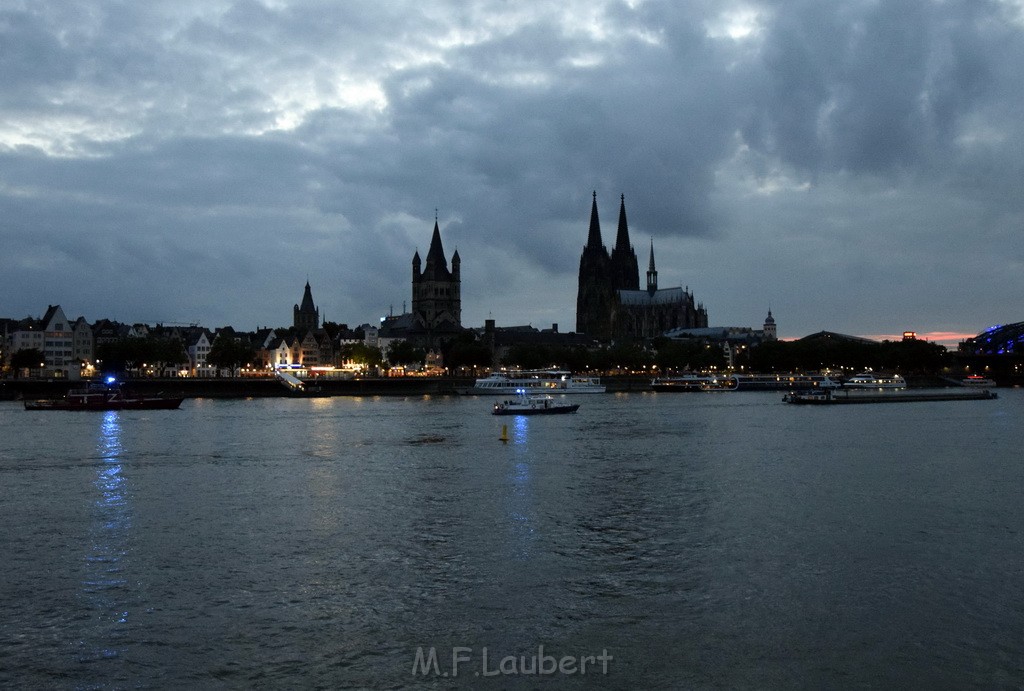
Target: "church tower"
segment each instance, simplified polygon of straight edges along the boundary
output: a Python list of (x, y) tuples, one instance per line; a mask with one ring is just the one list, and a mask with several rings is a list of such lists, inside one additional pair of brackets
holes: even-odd
[(301, 304), (293, 306), (293, 326), (300, 331), (304, 331), (315, 330), (319, 328), (319, 310), (314, 305), (309, 283), (307, 280)]
[(588, 238), (580, 259), (578, 285), (576, 331), (601, 340), (607, 340), (611, 334), (611, 315), (615, 293), (612, 286), (611, 263), (607, 250), (602, 241), (595, 192), (593, 198)]
[(638, 259), (630, 242), (623, 195), (621, 197), (616, 243), (610, 256), (613, 286), (613, 290), (639, 290), (639, 285)]
[(652, 296), (658, 291), (657, 272), (655, 268), (655, 264), (653, 246), (653, 238), (651, 241), (649, 265), (647, 273), (647, 292)]
[(445, 257), (436, 218), (429, 250), (423, 265), (417, 251), (412, 260), (413, 275), (412, 288), (412, 313), (418, 327), (430, 332), (461, 330), (461, 259), (457, 250), (453, 255), (450, 271)]
[(776, 324), (769, 307), (767, 318), (766, 316), (763, 327), (764, 340), (769, 341), (773, 341), (777, 340)]

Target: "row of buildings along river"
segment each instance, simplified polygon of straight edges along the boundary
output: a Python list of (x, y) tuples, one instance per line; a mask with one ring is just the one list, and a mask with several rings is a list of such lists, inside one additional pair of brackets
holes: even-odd
[[(492, 318), (474, 329), (462, 325), (461, 257), (456, 250), (448, 261), (436, 218), (426, 256), (421, 258), (418, 251), (412, 256), (411, 309), (350, 328), (347, 324), (323, 323), (308, 280), (298, 303), (293, 305), (291, 326), (240, 332), (229, 326), (211, 329), (199, 325), (125, 324), (104, 318), (91, 323), (81, 316), (69, 318), (60, 305), (49, 305), (41, 318), (0, 319), (0, 360), (10, 372), (14, 363), (40, 376), (71, 379), (90, 375), (97, 367), (96, 357), (103, 345), (139, 337), (178, 345), (179, 351), (144, 364), (156, 376), (214, 376), (224, 373), (207, 360), (218, 337), (242, 344), (253, 353), (249, 365), (258, 373), (281, 367), (357, 370), (359, 358), (353, 355), (357, 347), (378, 349), (386, 358), (396, 343), (407, 343), (424, 352), (424, 369), (443, 373), (445, 348), (456, 339), (485, 345), (495, 366), (512, 345), (545, 345), (598, 347), (610, 343), (647, 343), (657, 337), (698, 340), (721, 347), (729, 354), (736, 348), (749, 348), (777, 338), (776, 324), (770, 309), (761, 327), (709, 327), (708, 311), (687, 287), (659, 285), (653, 240), (648, 249), (644, 284), (640, 282), (639, 260), (630, 236), (624, 195), (620, 199), (614, 246), (609, 253), (603, 241), (597, 199), (594, 192), (585, 244), (579, 260), (575, 331), (562, 332), (556, 323), (545, 329), (523, 326), (498, 327)], [(980, 334), (972, 348), (991, 348), (993, 333)], [(996, 335), (1004, 352), (1018, 342), (1017, 337)], [(37, 364), (16, 356), (26, 351), (39, 355)]]

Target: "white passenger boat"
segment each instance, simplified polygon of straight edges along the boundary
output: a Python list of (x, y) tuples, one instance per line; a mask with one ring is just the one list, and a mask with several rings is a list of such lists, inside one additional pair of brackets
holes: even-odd
[(546, 394), (538, 395), (527, 395), (523, 394), (517, 398), (494, 403), (492, 411), (494, 415), (532, 415), (573, 413), (577, 411), (580, 405), (561, 402), (556, 401), (552, 396)]
[(882, 375), (869, 371), (865, 371), (850, 378), (843, 383), (843, 387), (849, 389), (901, 389), (906, 388), (906, 383), (903, 377), (897, 374), (891, 375)]
[(605, 393), (606, 389), (598, 377), (575, 375), (567, 371), (557, 370), (537, 370), (535, 371), (521, 371), (493, 372), (489, 377), (477, 379), (473, 387), (464, 391), (470, 394), (501, 395), (515, 395), (524, 391), (528, 393), (576, 394)]

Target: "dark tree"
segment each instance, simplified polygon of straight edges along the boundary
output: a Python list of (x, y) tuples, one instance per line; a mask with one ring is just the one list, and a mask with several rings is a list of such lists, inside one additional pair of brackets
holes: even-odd
[(405, 340), (400, 340), (391, 344), (388, 350), (387, 361), (393, 365), (401, 365), (422, 364), (425, 360), (426, 355), (423, 349), (416, 346), (410, 342)]
[(40, 363), (44, 363), (45, 358), (44, 353), (35, 348), (21, 349), (10, 356), (10, 364), (13, 370), (17, 372), (23, 369), (34, 369), (40, 367)]
[(219, 369), (229, 369), (234, 376), (241, 366), (249, 364), (254, 359), (255, 353), (251, 344), (230, 337), (218, 336), (214, 341), (207, 356), (207, 363)]

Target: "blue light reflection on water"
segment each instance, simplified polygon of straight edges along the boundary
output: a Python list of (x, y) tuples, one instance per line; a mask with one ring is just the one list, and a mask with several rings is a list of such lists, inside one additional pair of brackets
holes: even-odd
[(123, 467), (122, 422), (119, 411), (106, 411), (100, 421), (98, 438), (95, 477), (92, 483), (97, 493), (93, 505), (88, 535), (88, 543), (84, 560), (85, 567), (81, 583), (81, 596), (95, 623), (89, 630), (90, 636), (81, 642), (80, 658), (84, 661), (116, 658), (122, 654), (128, 642), (128, 610), (129, 582), (126, 575), (132, 517), (127, 483)]
[(514, 416), (511, 439), (513, 453), (510, 457), (508, 503), (509, 532), (517, 548), (515, 554), (516, 559), (526, 560), (530, 558), (535, 529), (535, 498), (531, 468), (533, 461), (530, 451), (529, 440), (530, 417), (520, 415)]
[(0, 688), (188, 688), (321, 687), (326, 688), (535, 687), (539, 678), (495, 679), (426, 679), (409, 674), (416, 647), (488, 646), (497, 655), (535, 652), (538, 642), (555, 654), (614, 654), (609, 677), (560, 677), (557, 687), (661, 688), (750, 687), (1019, 687), (1024, 681), (1024, 569), (1024, 512), (1018, 496), (1024, 477), (1017, 444), (1024, 392), (1009, 390), (993, 401), (805, 410), (783, 405), (775, 395), (617, 395), (588, 398), (578, 415), (510, 419), (508, 444), (498, 441), (489, 401), (471, 397), (423, 399), (196, 400), (171, 413), (33, 416), (0, 401), (0, 549), (8, 564), (0, 585)]

